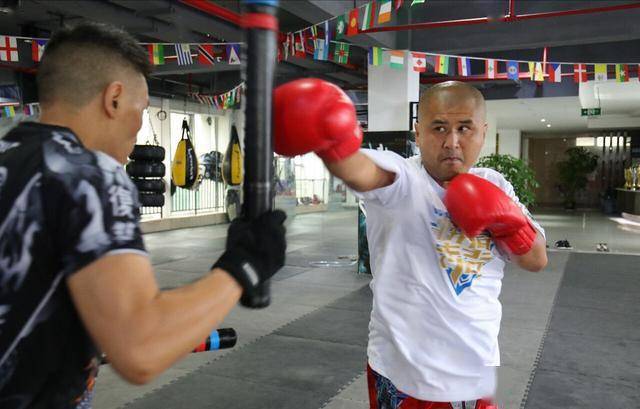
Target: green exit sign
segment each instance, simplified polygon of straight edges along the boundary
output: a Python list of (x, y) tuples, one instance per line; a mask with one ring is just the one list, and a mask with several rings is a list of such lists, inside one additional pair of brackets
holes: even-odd
[(601, 108), (590, 108), (586, 109), (581, 109), (581, 116), (597, 116), (601, 115)]

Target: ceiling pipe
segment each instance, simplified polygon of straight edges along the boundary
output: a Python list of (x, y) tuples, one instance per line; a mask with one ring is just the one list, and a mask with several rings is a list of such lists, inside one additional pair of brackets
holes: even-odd
[(509, 0), (509, 9), (508, 14), (499, 18), (482, 17), (476, 18), (417, 23), (397, 26), (375, 27), (359, 32), (365, 34), (379, 32), (418, 30), (444, 27), (473, 25), (490, 23), (495, 22), (509, 22), (545, 18), (559, 17), (571, 15), (589, 14), (624, 10), (640, 8), (640, 2), (629, 3), (611, 6), (558, 11), (537, 13), (525, 14), (519, 15), (515, 14), (515, 0)]
[(232, 11), (207, 0), (178, 0), (182, 3), (189, 6), (199, 10), (205, 13), (219, 18), (240, 27), (242, 23), (241, 14)]

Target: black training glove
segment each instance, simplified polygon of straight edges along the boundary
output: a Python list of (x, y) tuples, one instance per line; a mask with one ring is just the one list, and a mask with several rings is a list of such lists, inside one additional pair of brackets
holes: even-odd
[(221, 268), (234, 277), (243, 288), (245, 293), (249, 293), (258, 285), (271, 277), (284, 265), (286, 246), (284, 222), (287, 214), (280, 210), (265, 212), (255, 220), (248, 220), (244, 217), (236, 218), (229, 226), (225, 252), (211, 268)]

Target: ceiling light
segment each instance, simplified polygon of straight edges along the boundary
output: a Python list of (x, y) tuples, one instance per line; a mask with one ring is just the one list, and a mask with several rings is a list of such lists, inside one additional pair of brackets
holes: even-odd
[(551, 124), (549, 124), (545, 125), (549, 128), (551, 127)]
[(542, 117), (541, 122), (546, 122), (546, 120), (547, 119), (543, 118)]

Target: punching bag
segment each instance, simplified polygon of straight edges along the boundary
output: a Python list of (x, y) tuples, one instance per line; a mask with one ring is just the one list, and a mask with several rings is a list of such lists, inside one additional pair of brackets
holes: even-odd
[(177, 146), (172, 165), (172, 180), (175, 186), (186, 189), (190, 189), (194, 187), (198, 178), (198, 161), (194, 146), (191, 140), (191, 136), (189, 126), (185, 118), (182, 124), (182, 137)]
[(238, 186), (242, 183), (243, 175), (243, 159), (240, 144), (238, 133), (235, 125), (231, 127), (230, 139), (223, 161), (223, 179), (225, 183), (231, 186)]

